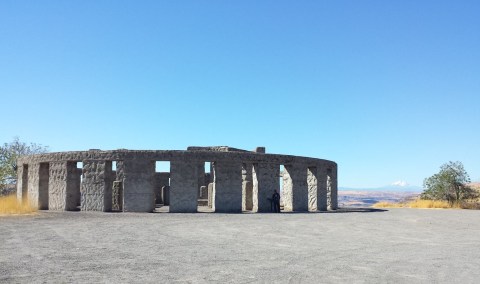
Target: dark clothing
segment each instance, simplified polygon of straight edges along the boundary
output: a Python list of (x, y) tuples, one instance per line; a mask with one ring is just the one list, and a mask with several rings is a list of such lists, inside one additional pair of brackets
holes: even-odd
[(278, 213), (280, 213), (280, 196), (276, 191), (272, 196), (273, 212)]

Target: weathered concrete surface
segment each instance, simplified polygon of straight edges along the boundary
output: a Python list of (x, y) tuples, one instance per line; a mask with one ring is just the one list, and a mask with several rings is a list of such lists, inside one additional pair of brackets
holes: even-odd
[(100, 211), (107, 212), (112, 210), (112, 187), (113, 183), (112, 176), (112, 161), (101, 161), (87, 160), (83, 162), (83, 176), (81, 186), (81, 210), (86, 211)]
[(209, 183), (207, 188), (208, 194), (208, 206), (209, 208), (213, 208), (214, 192), (214, 188), (213, 183)]
[(317, 168), (317, 210), (324, 211), (328, 210), (327, 191), (327, 177), (326, 170), (323, 166), (319, 165)]
[(328, 209), (333, 210), (337, 209), (338, 207), (338, 187), (337, 174), (337, 170), (336, 168), (332, 169), (331, 168), (327, 169), (327, 201)]
[(477, 283), (480, 276), (480, 251), (476, 248), (480, 234), (480, 211), (393, 209), (385, 212), (262, 214), (108, 214), (93, 212), (45, 212), (35, 217), (0, 218), (0, 283), (145, 283), (158, 282), (160, 277), (162, 283), (405, 283)]
[(308, 211), (327, 211), (327, 172), (323, 167), (319, 166), (320, 167), (309, 167), (307, 173), (308, 195)]
[(51, 162), (49, 168), (49, 183), (48, 187), (49, 191), (49, 210), (66, 210), (68, 211), (77, 210), (78, 202), (78, 197), (80, 193), (77, 166), (77, 162), (66, 161), (68, 162)]
[(31, 205), (36, 208), (43, 210), (48, 208), (48, 191), (49, 169), (49, 163), (31, 163), (28, 168), (28, 200)]
[(19, 165), (17, 169), (17, 174), (18, 178), (17, 181), (17, 199), (18, 201), (27, 202), (28, 198), (28, 164), (23, 164), (25, 165)]
[(213, 199), (212, 201), (214, 212), (242, 213), (242, 163), (234, 162), (222, 162), (214, 162), (214, 178)]
[(169, 205), (170, 203), (170, 186), (163, 186), (161, 191), (162, 193), (162, 201), (164, 205)]
[(17, 159), (17, 165), (39, 162), (81, 161), (86, 160), (108, 160), (113, 161), (136, 160), (166, 161), (181, 160), (197, 160), (210, 161), (263, 163), (274, 163), (279, 165), (304, 164), (310, 166), (322, 164), (330, 168), (337, 168), (336, 162), (315, 158), (275, 154), (267, 154), (244, 151), (193, 151), (171, 150), (130, 150), (120, 149), (122, 150), (102, 151), (78, 151), (51, 153), (27, 156), (21, 157)]
[(175, 213), (190, 213), (197, 212), (199, 186), (198, 188), (199, 177), (198, 172), (199, 168), (197, 164), (184, 161), (172, 161), (170, 167), (171, 171), (170, 184), (170, 212)]
[(155, 161), (135, 159), (136, 160), (123, 160), (123, 173), (124, 177), (123, 181), (123, 194), (124, 198), (123, 209), (126, 212), (152, 212), (155, 207), (154, 182), (155, 168)]
[(40, 177), (39, 173), (40, 169), (40, 164), (38, 163), (33, 163), (28, 165), (28, 170), (27, 177), (28, 175), (27, 187), (27, 198), (29, 203), (36, 208), (38, 208), (39, 188), (39, 183)]
[(242, 210), (245, 211), (252, 210), (253, 206), (253, 188), (252, 173), (252, 169), (253, 165), (250, 163), (244, 163), (242, 166)]
[(252, 173), (253, 181), (253, 212), (272, 212), (271, 200), (275, 190), (279, 193), (280, 187), (279, 180), (280, 170), (279, 165), (275, 164), (259, 163), (257, 164), (253, 164), (253, 169)]
[(318, 210), (317, 191), (318, 185), (317, 172), (317, 168), (315, 167), (309, 167), (307, 170), (307, 176), (308, 196), (308, 211), (316, 211)]
[(207, 186), (201, 186), (199, 192), (199, 199), (208, 199), (208, 191)]
[(293, 165), (285, 165), (283, 173), (283, 197), (284, 211), (292, 211), (303, 212), (308, 211), (308, 196), (307, 173), (307, 167), (301, 164), (297, 164)]
[(197, 180), (198, 189), (196, 190), (199, 190), (201, 186), (206, 186), (205, 173), (205, 162), (201, 161), (203, 162), (197, 162), (197, 171), (198, 181)]
[[(216, 181), (217, 187), (212, 189), (209, 205), (214, 205), (219, 212), (240, 212), (244, 210), (252, 210), (256, 212), (268, 211), (270, 193), (266, 193), (262, 188), (273, 190), (279, 188), (275, 175), (280, 165), (287, 165), (284, 179), (285, 187), (283, 199), (287, 211), (305, 211), (309, 208), (313, 211), (319, 207), (323, 208), (324, 196), (319, 195), (324, 191), (319, 191), (315, 194), (315, 182), (310, 175), (310, 186), (307, 186), (307, 168), (317, 167), (330, 170), (326, 181), (328, 209), (337, 208), (337, 164), (331, 161), (306, 157), (272, 154), (265, 154), (265, 147), (258, 147), (253, 152), (225, 146), (213, 147), (189, 147), (187, 151), (171, 150), (154, 150), (150, 151), (121, 149), (109, 151), (94, 149), (87, 151), (65, 152), (42, 154), (21, 157), (17, 159), (19, 180), (17, 190), (17, 199), (25, 201), (29, 198), (35, 206), (57, 210), (77, 210), (81, 204), (80, 178), (83, 171), (75, 166), (78, 162), (101, 161), (116, 162), (116, 170), (105, 169), (105, 173), (96, 169), (85, 168), (86, 173), (90, 175), (83, 184), (83, 207), (85, 211), (96, 210), (109, 211), (110, 188), (113, 180), (121, 181), (123, 186), (123, 204), (116, 207), (133, 212), (151, 212), (155, 206), (155, 202), (169, 206), (167, 173), (155, 173), (155, 161), (168, 161), (175, 163), (194, 163), (197, 168), (197, 191), (212, 180)], [(255, 198), (252, 171), (252, 164), (260, 165), (255, 176)], [(205, 173), (205, 161), (215, 161), (210, 166), (210, 173)], [(41, 176), (39, 165), (47, 165), (48, 169), (44, 168), (43, 173), (49, 172), (48, 176)], [(212, 169), (215, 162), (218, 166), (219, 178), (215, 178), (215, 173)], [(246, 165), (242, 173), (237, 175), (238, 165)], [(238, 196), (238, 180), (241, 180), (240, 186), (242, 194)], [(97, 180), (102, 180), (103, 186), (99, 186)], [(218, 202), (215, 201), (217, 194), (216, 188), (218, 188)], [(272, 167), (272, 169), (262, 169), (262, 167)], [(173, 205), (174, 210), (179, 206)], [(240, 197), (241, 203), (237, 202)]]

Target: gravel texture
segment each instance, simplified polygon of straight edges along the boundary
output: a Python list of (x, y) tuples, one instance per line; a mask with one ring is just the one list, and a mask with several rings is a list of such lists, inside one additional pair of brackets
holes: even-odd
[(198, 213), (194, 214), (150, 213), (42, 212), (35, 216), (0, 217), (0, 283), (46, 283), (55, 282), (96, 283), (100, 282), (119, 283), (205, 283), (209, 282), (222, 283), (334, 283), (478, 283), (480, 276), (480, 211), (452, 210), (391, 209), (387, 210), (351, 209), (330, 213), (232, 214)]

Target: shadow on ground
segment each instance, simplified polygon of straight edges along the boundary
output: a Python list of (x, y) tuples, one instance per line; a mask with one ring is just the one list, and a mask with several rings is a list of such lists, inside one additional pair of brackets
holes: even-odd
[[(304, 212), (286, 212), (282, 211), (280, 214), (326, 214), (335, 213), (369, 213), (384, 212), (389, 211), (385, 209), (367, 208), (356, 207), (354, 208), (340, 208), (336, 210), (328, 211)], [(245, 211), (240, 213), (216, 213), (219, 214), (277, 214), (279, 213), (267, 212), (259, 212)], [(169, 206), (158, 206), (153, 213), (169, 213)], [(212, 209), (204, 206), (199, 206), (197, 213), (214, 213)]]

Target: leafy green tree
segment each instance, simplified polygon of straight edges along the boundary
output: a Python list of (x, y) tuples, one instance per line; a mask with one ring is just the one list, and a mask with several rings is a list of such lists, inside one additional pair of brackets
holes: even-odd
[(444, 200), (450, 203), (458, 202), (462, 200), (469, 199), (477, 197), (477, 192), (467, 184), (470, 183), (470, 178), (463, 165), (461, 162), (452, 162), (450, 161), (440, 167), (439, 173), (425, 179), (423, 186), (424, 190), (420, 197), (423, 199), (440, 200)]
[(7, 194), (10, 190), (14, 189), (17, 179), (17, 170), (16, 159), (20, 156), (26, 155), (37, 154), (48, 152), (48, 147), (43, 146), (39, 144), (33, 143), (28, 144), (20, 141), (18, 137), (15, 137), (12, 142), (8, 143), (4, 143), (3, 146), (0, 146), (0, 194)]

